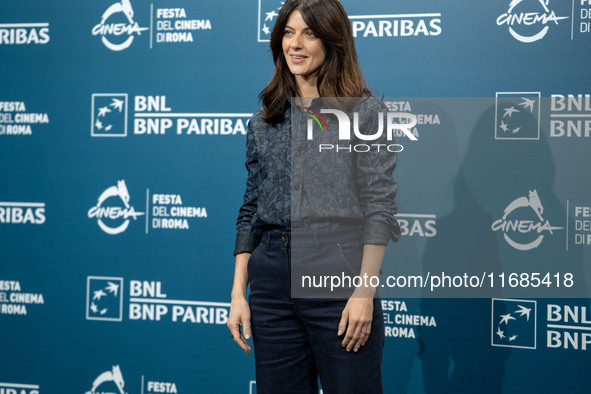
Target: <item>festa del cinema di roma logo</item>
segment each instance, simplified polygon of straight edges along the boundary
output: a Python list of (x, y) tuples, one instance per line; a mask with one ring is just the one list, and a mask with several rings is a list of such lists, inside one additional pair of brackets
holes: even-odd
[(85, 394), (103, 394), (103, 390), (97, 391), (99, 388), (103, 387), (111, 389), (112, 388), (116, 388), (119, 392), (111, 394), (127, 394), (124, 390), (125, 382), (122, 374), (119, 365), (114, 365), (110, 371), (106, 371), (100, 374), (93, 382), (91, 390), (86, 392)]
[[(101, 373), (94, 379), (91, 389), (83, 394), (129, 394), (125, 390), (125, 382), (120, 365), (113, 365), (112, 368)], [(153, 381), (148, 379), (144, 386), (144, 374), (141, 378), (141, 393), (151, 394), (156, 393), (170, 393), (174, 394), (178, 393), (177, 385), (173, 382), (167, 382)], [(1, 390), (0, 394), (5, 394)], [(12, 394), (7, 392), (6, 394)]]
[[(99, 197), (96, 205), (89, 210), (88, 215), (89, 218), (96, 218), (99, 226), (102, 230), (108, 234), (113, 235), (119, 234), (125, 231), (128, 227), (131, 219), (136, 220), (138, 216), (142, 216), (146, 213), (136, 211), (130, 204), (130, 196), (126, 184), (124, 180), (118, 180), (116, 186), (112, 186), (106, 189)], [(120, 205), (114, 205), (114, 200), (120, 200)]]
[[(137, 22), (133, 20), (134, 12), (129, 0), (121, 0), (121, 2), (117, 2), (108, 7), (102, 16), (100, 23), (94, 26), (92, 30), (92, 35), (101, 35), (101, 40), (106, 47), (113, 51), (120, 51), (128, 48), (133, 42), (135, 35), (141, 35), (142, 31), (148, 30), (148, 27), (140, 27)], [(116, 23), (108, 22), (111, 18), (116, 19), (119, 15), (117, 14), (122, 14), (124, 18), (119, 17)]]
[(509, 33), (516, 39), (521, 42), (530, 43), (540, 40), (545, 37), (551, 25), (557, 26), (561, 20), (567, 19), (570, 17), (556, 16), (555, 12), (549, 8), (549, 0), (512, 0), (507, 11), (499, 16), (496, 21), (498, 26), (507, 25)]
[[(538, 247), (543, 240), (545, 234), (553, 234), (553, 231), (563, 229), (563, 227), (558, 227), (552, 226), (548, 220), (544, 219), (542, 215), (544, 210), (536, 189), (529, 191), (528, 197), (520, 197), (511, 202), (505, 209), (502, 218), (494, 221), (491, 227), (493, 231), (501, 231), (506, 242), (515, 249), (524, 251), (533, 249)], [(515, 219), (513, 220), (509, 218), (518, 212), (524, 213), (522, 208), (530, 208), (535, 215), (533, 220), (529, 219), (523, 220)], [(529, 242), (522, 240), (522, 237), (534, 233), (535, 239)], [(517, 237), (518, 240), (512, 239)], [(522, 236), (517, 235), (522, 233)]]

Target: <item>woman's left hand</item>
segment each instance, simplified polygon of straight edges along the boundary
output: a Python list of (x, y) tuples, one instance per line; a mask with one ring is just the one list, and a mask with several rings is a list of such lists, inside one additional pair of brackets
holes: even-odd
[(341, 345), (345, 347), (348, 352), (352, 350), (357, 352), (360, 347), (364, 345), (367, 341), (371, 332), (373, 313), (373, 297), (367, 297), (361, 298), (353, 296), (349, 299), (342, 313), (342, 316), (338, 328), (338, 336), (345, 334)]

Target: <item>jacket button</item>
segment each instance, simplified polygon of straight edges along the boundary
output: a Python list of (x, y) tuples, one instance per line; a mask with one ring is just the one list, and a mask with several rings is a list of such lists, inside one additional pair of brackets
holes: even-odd
[(294, 188), (295, 190), (299, 190), (299, 185), (295, 185)]
[(281, 242), (284, 243), (286, 239), (285, 236), (282, 236), (281, 238)]

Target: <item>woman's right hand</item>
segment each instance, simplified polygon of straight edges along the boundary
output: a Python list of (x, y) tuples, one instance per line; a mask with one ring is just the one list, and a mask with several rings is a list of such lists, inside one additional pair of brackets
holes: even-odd
[(231, 294), (231, 306), (227, 325), (232, 333), (232, 337), (237, 344), (249, 355), (251, 348), (246, 341), (251, 338), (250, 319), (251, 321), (250, 309), (245, 297), (248, 281), (248, 272), (247, 267), (251, 254), (249, 253), (240, 253), (235, 256), (235, 268), (234, 281)]
[[(251, 335), (250, 322), (250, 308), (244, 296), (237, 296), (232, 298), (229, 316), (227, 324), (232, 334), (232, 337), (237, 344), (248, 354), (251, 352), (251, 348), (248, 344), (246, 340), (250, 339)], [(242, 333), (241, 330), (241, 325), (242, 327)]]

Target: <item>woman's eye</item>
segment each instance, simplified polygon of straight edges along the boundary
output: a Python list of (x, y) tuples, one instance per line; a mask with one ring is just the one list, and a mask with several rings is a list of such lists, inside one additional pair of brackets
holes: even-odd
[(317, 36), (312, 32), (307, 32), (306, 35), (308, 37), (314, 38)]
[(290, 35), (292, 32), (288, 30), (285, 30), (284, 33), (284, 35)]

